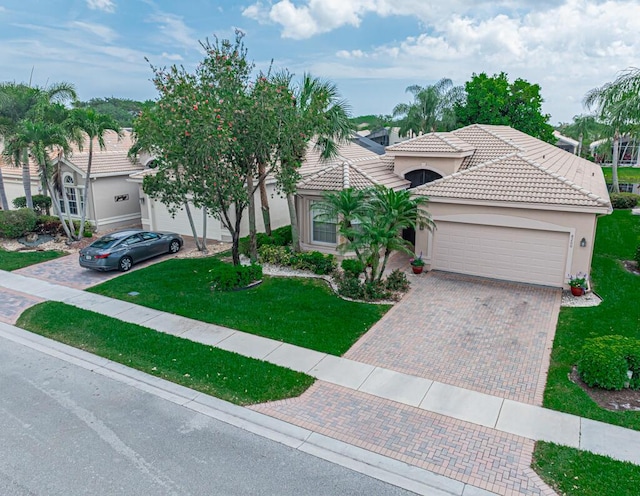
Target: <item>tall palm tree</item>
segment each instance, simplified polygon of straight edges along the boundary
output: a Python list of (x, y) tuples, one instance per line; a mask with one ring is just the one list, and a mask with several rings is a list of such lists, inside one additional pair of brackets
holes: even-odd
[(452, 130), (455, 125), (455, 119), (454, 104), (464, 99), (464, 88), (460, 86), (453, 86), (451, 79), (443, 78), (433, 85), (422, 86), (414, 85), (407, 87), (406, 92), (413, 94), (413, 103), (400, 103), (393, 108), (393, 118), (401, 117), (399, 135), (406, 136), (411, 133), (415, 135), (441, 130)]
[(93, 108), (77, 108), (72, 110), (68, 123), (72, 135), (79, 131), (80, 136), (76, 136), (75, 140), (80, 150), (82, 150), (86, 134), (89, 140), (88, 161), (84, 187), (83, 196), (81, 203), (81, 214), (80, 227), (78, 232), (74, 239), (82, 239), (86, 220), (86, 213), (91, 195), (91, 184), (90, 180), (94, 147), (94, 141), (102, 151), (105, 149), (104, 135), (109, 130), (117, 133), (118, 137), (122, 137), (122, 130), (116, 121), (112, 117), (97, 113)]
[(292, 85), (291, 75), (282, 73), (276, 76), (276, 80), (285, 87), (290, 88), (292, 99), (292, 105), (284, 119), (287, 133), (279, 147), (280, 168), (277, 172), (277, 178), (280, 186), (286, 195), (291, 222), (293, 247), (296, 252), (300, 250), (298, 223), (295, 201), (296, 186), (299, 176), (297, 171), (305, 158), (309, 142), (315, 140), (315, 147), (323, 159), (328, 159), (337, 155), (340, 143), (347, 141), (352, 136), (353, 128), (349, 118), (350, 108), (346, 101), (341, 99), (336, 85), (332, 82), (313, 77), (306, 73), (297, 85)]
[(71, 232), (65, 221), (54, 191), (51, 179), (51, 156), (58, 152), (69, 152), (68, 130), (62, 124), (42, 121), (23, 120), (17, 127), (12, 139), (8, 144), (7, 154), (19, 150), (25, 150), (33, 156), (39, 168), (39, 172), (46, 189), (52, 199), (54, 210), (59, 218), (68, 240), (71, 240)]
[[(4, 124), (0, 129), (1, 136), (7, 141), (16, 133), (21, 121), (25, 119), (37, 120), (41, 118), (47, 106), (53, 103), (63, 103), (77, 98), (74, 86), (67, 82), (56, 83), (43, 88), (22, 83), (9, 82), (0, 84), (0, 118)], [(16, 150), (9, 158), (15, 166), (22, 167), (22, 179), (28, 209), (33, 207), (31, 185), (31, 178), (29, 166), (29, 159), (26, 149)]]
[(583, 143), (585, 139), (589, 142), (598, 137), (598, 132), (603, 130), (603, 125), (599, 123), (595, 115), (577, 115), (573, 117), (573, 122), (562, 129), (561, 132), (566, 135), (578, 140), (578, 146), (577, 155), (582, 157)]
[(615, 194), (620, 192), (617, 172), (619, 157), (620, 134), (633, 132), (640, 122), (640, 68), (629, 68), (621, 73), (614, 81), (590, 90), (584, 98), (583, 103), (588, 109), (595, 108), (600, 118), (611, 127), (613, 143), (612, 172), (612, 190)]

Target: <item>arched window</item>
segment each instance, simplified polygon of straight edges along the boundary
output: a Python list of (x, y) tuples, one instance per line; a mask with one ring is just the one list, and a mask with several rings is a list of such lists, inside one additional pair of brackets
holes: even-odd
[(443, 177), (443, 176), (431, 170), (425, 169), (420, 169), (409, 172), (404, 175), (405, 179), (411, 181), (410, 188), (414, 188), (421, 185), (434, 181)]
[[(66, 196), (67, 203), (69, 207), (69, 214), (74, 215), (78, 215), (78, 197), (77, 188), (73, 176), (70, 174), (65, 174), (63, 181), (64, 184), (63, 191), (64, 196)], [(60, 199), (60, 207), (62, 212), (66, 214), (65, 201), (64, 197)]]

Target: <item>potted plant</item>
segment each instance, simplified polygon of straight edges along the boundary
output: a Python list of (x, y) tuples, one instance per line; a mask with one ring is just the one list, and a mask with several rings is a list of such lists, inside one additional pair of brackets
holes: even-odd
[(425, 263), (422, 258), (422, 253), (420, 253), (420, 255), (415, 257), (415, 258), (410, 259), (410, 263), (414, 274), (421, 274), (423, 270)]
[(582, 273), (578, 272), (575, 276), (569, 274), (569, 279), (568, 283), (571, 289), (571, 293), (575, 296), (580, 296), (584, 294), (586, 290), (587, 286), (587, 279), (588, 277), (586, 273)]

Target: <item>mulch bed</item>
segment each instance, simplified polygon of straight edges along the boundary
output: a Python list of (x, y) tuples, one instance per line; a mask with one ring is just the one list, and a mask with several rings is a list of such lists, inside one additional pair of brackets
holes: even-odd
[(639, 268), (637, 262), (633, 261), (622, 261), (622, 262), (624, 266), (627, 271), (640, 276), (640, 266)]
[(613, 391), (605, 390), (600, 388), (590, 387), (581, 380), (575, 366), (569, 375), (570, 380), (582, 388), (591, 398), (595, 402), (602, 408), (612, 411), (640, 411), (640, 390), (624, 389), (620, 391)]

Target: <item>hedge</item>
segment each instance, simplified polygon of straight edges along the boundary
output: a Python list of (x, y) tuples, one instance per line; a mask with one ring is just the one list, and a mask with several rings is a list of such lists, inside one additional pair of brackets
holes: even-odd
[(212, 276), (211, 285), (211, 289), (217, 291), (228, 291), (246, 288), (252, 283), (262, 279), (262, 266), (255, 264), (247, 266), (237, 266), (226, 264), (218, 264), (210, 272)]
[(33, 210), (26, 208), (16, 210), (0, 210), (0, 236), (13, 239), (18, 238), (31, 231), (33, 231), (36, 225), (37, 215)]
[(613, 209), (630, 209), (636, 207), (640, 201), (640, 195), (635, 194), (631, 193), (613, 193), (609, 195)]
[[(616, 335), (587, 339), (581, 351), (577, 366), (579, 375), (586, 384), (592, 387), (598, 387), (609, 390), (620, 390), (627, 386), (633, 389), (640, 389), (640, 340)], [(629, 371), (633, 372), (631, 378), (627, 375)]]

